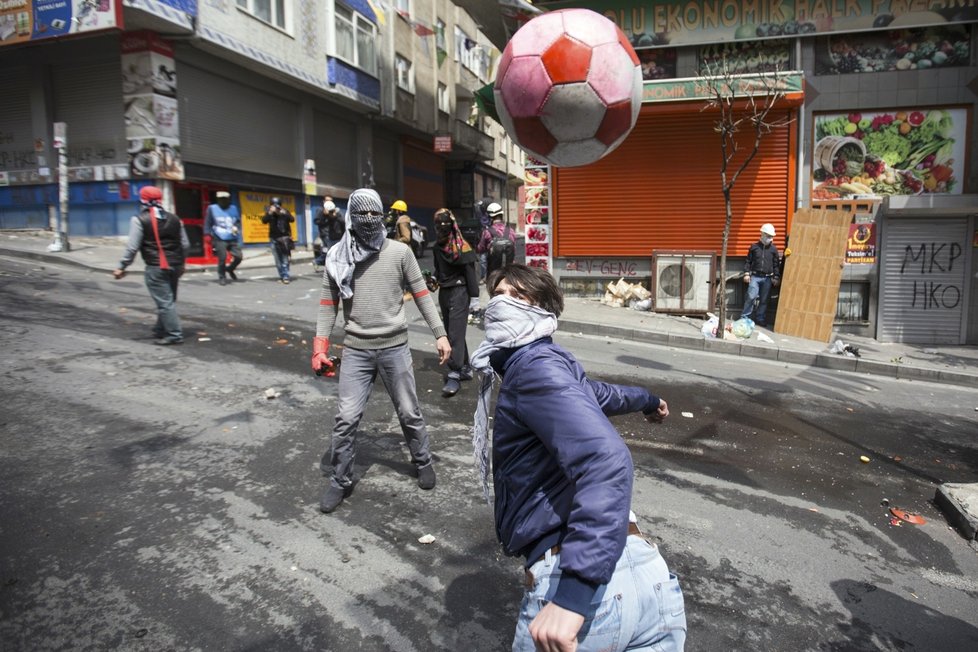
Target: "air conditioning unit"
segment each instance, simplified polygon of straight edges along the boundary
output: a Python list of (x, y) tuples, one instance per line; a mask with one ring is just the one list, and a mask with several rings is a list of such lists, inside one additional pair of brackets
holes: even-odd
[(653, 310), (659, 312), (689, 314), (704, 314), (712, 310), (714, 306), (715, 267), (716, 257), (714, 252), (689, 251), (653, 251), (652, 274)]

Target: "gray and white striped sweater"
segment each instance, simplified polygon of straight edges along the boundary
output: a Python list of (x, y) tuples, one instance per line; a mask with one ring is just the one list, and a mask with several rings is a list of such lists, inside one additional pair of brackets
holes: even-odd
[[(436, 338), (447, 335), (432, 296), (427, 288), (418, 263), (408, 245), (387, 239), (378, 254), (356, 265), (352, 281), (353, 297), (342, 301), (346, 332), (344, 345), (359, 349), (381, 349), (406, 343), (408, 339), (407, 321), (404, 308), (404, 292), (411, 292), (423, 317)], [(330, 337), (338, 315), (339, 287), (328, 273), (324, 273), (316, 330), (316, 337)]]

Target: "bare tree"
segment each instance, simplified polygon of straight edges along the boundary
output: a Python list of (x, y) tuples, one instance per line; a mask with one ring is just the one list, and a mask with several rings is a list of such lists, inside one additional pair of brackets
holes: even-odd
[(725, 221), (722, 238), (718, 296), (718, 337), (723, 338), (726, 318), (726, 268), (728, 243), (733, 214), (731, 197), (735, 184), (757, 155), (763, 138), (775, 129), (786, 126), (792, 122), (791, 118), (774, 110), (786, 96), (785, 73), (779, 70), (768, 73), (743, 75), (732, 73), (726, 58), (705, 64), (700, 73), (701, 81), (710, 96), (702, 110), (714, 110), (718, 112), (713, 128), (720, 135), (721, 157), (721, 187), (725, 202)]

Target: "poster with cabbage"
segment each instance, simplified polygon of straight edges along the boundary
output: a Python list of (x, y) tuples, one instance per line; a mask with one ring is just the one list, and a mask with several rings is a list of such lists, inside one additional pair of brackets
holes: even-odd
[(887, 111), (868, 111), (816, 115), (812, 171), (813, 180), (812, 201), (834, 200), (873, 195), (962, 194), (967, 118), (966, 109), (907, 108)]

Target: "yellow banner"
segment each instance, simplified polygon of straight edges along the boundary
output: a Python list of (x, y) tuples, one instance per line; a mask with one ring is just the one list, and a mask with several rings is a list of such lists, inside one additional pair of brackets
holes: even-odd
[[(261, 221), (267, 210), (273, 197), (279, 197), (281, 201), (281, 206), (295, 217), (295, 200), (293, 196), (256, 192), (239, 192), (238, 197), (242, 220), (242, 235), (243, 243), (249, 244), (269, 242), (269, 226)], [(297, 241), (297, 222), (292, 222), (291, 227), (292, 237)]]

